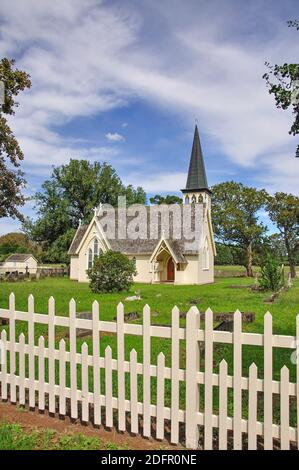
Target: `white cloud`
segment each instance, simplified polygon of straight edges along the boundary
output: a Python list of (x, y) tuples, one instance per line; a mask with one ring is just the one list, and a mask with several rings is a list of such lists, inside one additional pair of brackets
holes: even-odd
[[(275, 109), (273, 97), (268, 95), (262, 76), (265, 70), (265, 60), (277, 63), (297, 58), (298, 33), (287, 27), (284, 19), (258, 1), (242, 6), (242, 17), (234, 1), (212, 0), (208, 2), (191, 0), (187, 3), (175, 0), (160, 2), (138, 2), (134, 0), (110, 3), (99, 0), (13, 0), (2, 0), (0, 54), (18, 57), (17, 65), (31, 73), (33, 87), (19, 98), (20, 106), (11, 123), (25, 151), (25, 164), (35, 169), (65, 162), (71, 156), (102, 156), (109, 159), (115, 157), (100, 142), (96, 145), (87, 143), (81, 149), (77, 142), (62, 140), (58, 128), (77, 117), (93, 116), (127, 104), (136, 97), (146, 100), (153, 106), (159, 106), (182, 117), (186, 125), (193, 125), (194, 117), (198, 116), (200, 128), (233, 163), (256, 173), (261, 184), (273, 189), (298, 191), (299, 165), (293, 158), (295, 142), (288, 134), (291, 118), (289, 114)], [(148, 168), (144, 165), (145, 187), (149, 190), (177, 190), (182, 183), (178, 171), (165, 176), (147, 177)], [(107, 139), (114, 142), (122, 140), (122, 135), (108, 132)], [(291, 2), (285, 2), (285, 15), (289, 15)]]
[(105, 135), (105, 136), (108, 141), (113, 142), (121, 142), (125, 140), (124, 136), (115, 132), (116, 133), (110, 133), (110, 132)]

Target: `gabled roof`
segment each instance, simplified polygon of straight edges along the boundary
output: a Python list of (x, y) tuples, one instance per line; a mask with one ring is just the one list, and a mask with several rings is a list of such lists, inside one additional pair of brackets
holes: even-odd
[(37, 261), (35, 257), (32, 254), (28, 254), (18, 253), (16, 254), (12, 254), (5, 259), (6, 263), (7, 261), (11, 262), (15, 262), (19, 261), (20, 262), (24, 262), (31, 257)]
[(76, 233), (75, 234), (70, 247), (67, 253), (73, 255), (76, 254), (77, 249), (79, 246), (89, 226), (90, 225), (80, 225), (77, 229)]
[[(150, 225), (151, 219), (149, 206), (144, 206), (147, 211), (147, 239), (137, 238), (138, 239), (123, 238), (118, 238), (118, 226), (120, 223), (118, 219), (118, 210), (115, 211), (115, 232), (116, 236), (113, 238), (107, 236), (107, 240), (112, 250), (121, 252), (125, 254), (133, 255), (138, 254), (151, 255), (155, 249), (158, 243), (161, 238), (166, 238), (171, 245), (174, 251), (178, 253), (178, 258), (186, 254), (197, 254), (200, 249), (200, 242), (199, 240), (197, 249), (189, 249), (190, 240), (184, 236), (184, 230), (180, 239), (175, 238), (173, 235), (174, 227), (177, 226), (183, 227), (183, 210), (177, 215), (170, 211), (169, 222), (169, 236), (165, 237), (161, 226), (162, 222), (161, 217), (157, 217), (157, 238), (151, 238), (150, 233)], [(96, 222), (102, 229), (104, 237), (107, 231), (101, 222), (102, 217), (95, 216), (92, 220), (89, 226), (85, 225), (78, 228), (69, 250), (69, 255), (74, 255), (78, 254), (79, 249), (88, 233), (90, 227)], [(193, 231), (195, 226), (195, 209), (190, 205), (191, 209), (191, 224)], [(128, 226), (135, 216), (127, 216), (126, 221)], [(202, 221), (197, 228), (201, 232), (203, 229)], [(156, 207), (158, 211), (159, 206)], [(183, 260), (178, 262), (184, 262)]]
[(164, 244), (172, 257), (176, 263), (181, 263), (186, 265), (187, 261), (183, 253), (182, 252), (180, 247), (176, 240), (167, 239), (161, 238), (155, 248), (150, 259), (151, 262), (154, 258), (155, 258), (157, 253), (162, 245)]
[(208, 185), (207, 180), (204, 162), (201, 146), (200, 142), (198, 128), (196, 124), (195, 129), (194, 136), (191, 154), (190, 160), (187, 180), (186, 184), (186, 188), (181, 191), (183, 192), (196, 191), (200, 191), (205, 190), (210, 192)]

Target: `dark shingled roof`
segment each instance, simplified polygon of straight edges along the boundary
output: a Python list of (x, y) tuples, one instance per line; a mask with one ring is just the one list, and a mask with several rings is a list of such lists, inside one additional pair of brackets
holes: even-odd
[(205, 168), (203, 156), (199, 137), (198, 128), (196, 124), (195, 129), (193, 143), (187, 179), (186, 188), (182, 190), (183, 192), (192, 191), (198, 191), (203, 190), (210, 191), (208, 186)]
[(35, 259), (33, 255), (31, 254), (23, 254), (19, 253), (21, 254), (12, 254), (4, 261), (14, 261), (12, 262), (21, 261), (19, 262), (26, 261), (28, 258), (33, 257)]
[(88, 227), (88, 225), (80, 225), (77, 229), (77, 230), (73, 239), (70, 247), (68, 253), (72, 255), (74, 255)]
[[(112, 250), (132, 255), (138, 254), (151, 255), (155, 249), (158, 243), (164, 235), (161, 228), (161, 217), (157, 216), (157, 223), (150, 224), (151, 221), (149, 212), (150, 210), (150, 206), (144, 206), (147, 211), (147, 239), (137, 238), (138, 239), (122, 238), (118, 238), (118, 210), (115, 211), (115, 238), (107, 237)], [(178, 215), (170, 212), (169, 221), (169, 232), (168, 236), (165, 236), (179, 263), (180, 262), (186, 262), (184, 255), (187, 254), (197, 254), (199, 250), (199, 245), (197, 249), (190, 250), (188, 246), (186, 249), (186, 244), (193, 241), (184, 237), (184, 232), (179, 240), (173, 234), (173, 228), (178, 226), (182, 227), (183, 212), (182, 209)], [(85, 225), (78, 228), (69, 250), (69, 254), (73, 256), (76, 252), (83, 238), (88, 226)], [(190, 204), (191, 212), (191, 224), (192, 230), (194, 230), (195, 224), (195, 213), (194, 208)], [(107, 232), (107, 227), (100, 221), (108, 213), (104, 212), (104, 214), (97, 218), (104, 232)], [(135, 218), (135, 215), (129, 216), (127, 214), (127, 228), (131, 221)], [(151, 230), (156, 229), (156, 238), (150, 237), (150, 226)], [(160, 210), (161, 206), (155, 206), (157, 211)]]

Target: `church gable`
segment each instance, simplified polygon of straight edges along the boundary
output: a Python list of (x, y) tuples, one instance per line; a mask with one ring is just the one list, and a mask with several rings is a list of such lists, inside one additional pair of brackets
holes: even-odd
[[(211, 219), (211, 192), (208, 186), (198, 130), (196, 125), (194, 136), (186, 186), (182, 191), (184, 195), (184, 204), (171, 206), (149, 206), (129, 207), (127, 211), (123, 209), (110, 209), (100, 206), (89, 225), (81, 225), (77, 230), (69, 250), (71, 257), (71, 273), (78, 271), (79, 275), (73, 274), (72, 278), (87, 279), (86, 270), (91, 267), (95, 256), (110, 249), (120, 252), (135, 259), (138, 273), (136, 280), (142, 282), (153, 282), (170, 281), (178, 283), (191, 283), (199, 284), (213, 281), (214, 256), (216, 252)], [(112, 221), (107, 216), (112, 214)]]

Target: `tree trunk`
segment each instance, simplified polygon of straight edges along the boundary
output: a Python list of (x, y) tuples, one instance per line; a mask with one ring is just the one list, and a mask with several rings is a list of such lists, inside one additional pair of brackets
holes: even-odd
[(296, 265), (295, 258), (293, 255), (292, 250), (290, 246), (290, 244), (287, 238), (285, 238), (285, 244), (287, 252), (288, 260), (290, 269), (291, 277), (292, 279), (296, 278)]
[(252, 252), (252, 246), (251, 241), (247, 247), (247, 263), (246, 268), (247, 276), (249, 277), (253, 277), (253, 272), (252, 263), (253, 259)]

